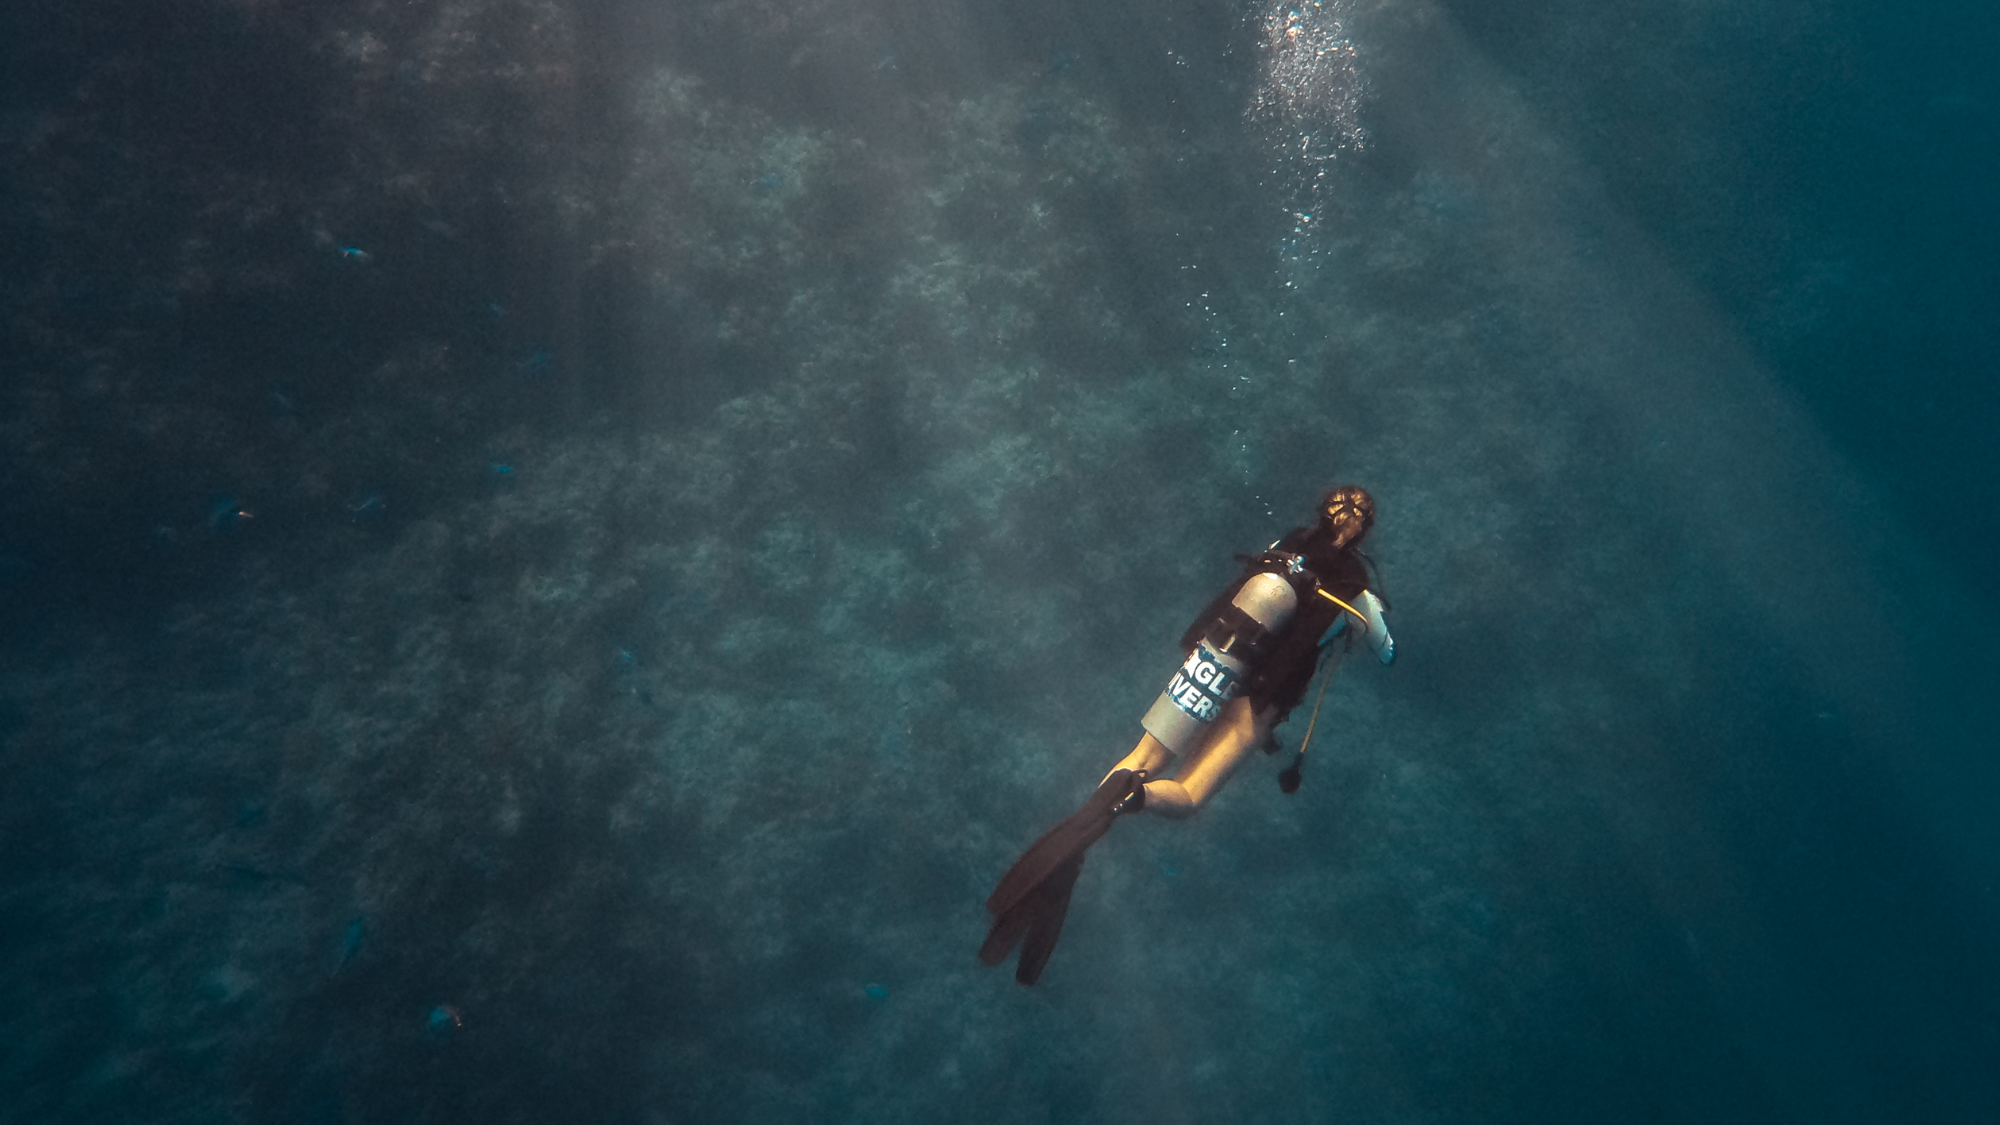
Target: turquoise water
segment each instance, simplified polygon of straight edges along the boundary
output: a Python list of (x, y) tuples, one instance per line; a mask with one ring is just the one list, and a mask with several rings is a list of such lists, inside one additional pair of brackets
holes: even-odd
[[(1992, 547), (1994, 22), (1983, 10), (1560, 5), (536, 4), (475, 0), (453, 5), (80, 5), (4, 18), (7, 374), (0, 386), (0, 763), (0, 1120), (1211, 1121), (1985, 1121), (1999, 1108), (1992, 704)], [(1348, 662), (1330, 689), (1302, 791), (1278, 793), (1279, 759), (1254, 761), (1195, 820), (1121, 822), (1090, 856), (1056, 957), (1032, 991), (974, 961), (993, 881), (1131, 746), (1189, 618), (1260, 548), (1342, 480), (1371, 489), (1397, 663)]]

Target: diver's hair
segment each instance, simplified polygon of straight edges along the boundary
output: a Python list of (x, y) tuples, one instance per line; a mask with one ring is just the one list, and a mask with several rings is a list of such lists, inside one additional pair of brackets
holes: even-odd
[(1372, 527), (1375, 521), (1376, 511), (1374, 501), (1367, 491), (1357, 486), (1344, 485), (1329, 490), (1322, 499), (1319, 508), (1319, 518), (1322, 523), (1333, 523), (1336, 516), (1351, 511), (1357, 512), (1361, 518), (1364, 532)]

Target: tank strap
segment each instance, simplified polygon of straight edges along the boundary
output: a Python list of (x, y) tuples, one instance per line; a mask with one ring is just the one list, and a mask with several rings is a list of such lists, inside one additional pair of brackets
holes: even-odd
[(1256, 663), (1269, 637), (1269, 631), (1251, 615), (1232, 603), (1226, 603), (1211, 619), (1202, 637), (1219, 654), (1233, 655), (1250, 663)]

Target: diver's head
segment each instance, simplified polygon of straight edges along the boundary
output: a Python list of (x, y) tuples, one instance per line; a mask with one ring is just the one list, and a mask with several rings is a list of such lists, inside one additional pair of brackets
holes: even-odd
[(1359, 486), (1344, 485), (1331, 490), (1324, 496), (1319, 507), (1319, 521), (1322, 527), (1334, 531), (1336, 546), (1343, 548), (1359, 541), (1373, 525), (1375, 518), (1375, 506), (1371, 496)]

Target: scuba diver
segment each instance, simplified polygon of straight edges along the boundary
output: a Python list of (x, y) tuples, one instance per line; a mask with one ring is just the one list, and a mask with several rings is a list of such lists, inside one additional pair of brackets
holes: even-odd
[[(1316, 672), (1335, 655), (1334, 642), (1360, 633), (1384, 665), (1394, 658), (1393, 642), (1384, 619), (1386, 604), (1371, 589), (1369, 565), (1357, 546), (1375, 522), (1374, 500), (1360, 487), (1341, 486), (1324, 495), (1315, 527), (1297, 527), (1257, 556), (1243, 557), (1244, 573), (1209, 604), (1180, 638), (1185, 661), (1141, 720), (1145, 732), (1135, 748), (1114, 767), (1080, 809), (1037, 840), (1008, 871), (986, 903), (994, 921), (979, 954), (982, 963), (997, 966), (1020, 944), (1016, 981), (1034, 985), (1057, 942), (1085, 853), (1119, 816), (1148, 810), (1170, 818), (1189, 817), (1213, 796), (1254, 749), (1276, 752), (1275, 729), (1302, 700)], [(1318, 705), (1292, 764), (1279, 777), (1281, 791), (1295, 793), (1318, 714)]]

